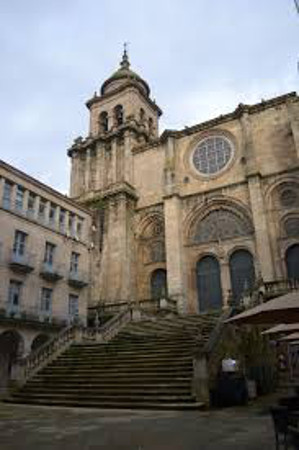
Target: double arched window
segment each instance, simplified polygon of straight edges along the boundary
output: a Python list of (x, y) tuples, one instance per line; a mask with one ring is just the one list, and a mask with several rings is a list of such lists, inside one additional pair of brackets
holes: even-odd
[(232, 291), (233, 300), (235, 304), (238, 304), (241, 298), (244, 291), (252, 289), (255, 281), (255, 272), (253, 258), (251, 254), (247, 250), (241, 249), (236, 251), (231, 255), (229, 263)]
[(151, 298), (154, 299), (162, 299), (167, 297), (167, 273), (165, 269), (158, 269), (151, 273)]
[(119, 126), (123, 124), (124, 122), (124, 115), (123, 106), (121, 105), (116, 105), (114, 109), (114, 122), (116, 126)]
[(99, 124), (100, 132), (107, 132), (108, 130), (108, 113), (105, 111), (104, 111), (100, 113), (99, 118)]

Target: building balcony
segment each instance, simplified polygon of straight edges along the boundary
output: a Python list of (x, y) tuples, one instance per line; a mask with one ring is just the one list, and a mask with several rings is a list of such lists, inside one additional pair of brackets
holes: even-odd
[(55, 264), (50, 264), (46, 262), (43, 262), (43, 263), (40, 270), (40, 276), (44, 279), (48, 281), (55, 282), (63, 278), (62, 273), (61, 267)]
[(0, 323), (12, 324), (16, 325), (19, 324), (30, 325), (30, 327), (34, 327), (39, 328), (49, 327), (55, 329), (59, 329), (66, 326), (69, 322), (69, 319), (67, 315), (63, 316), (60, 315), (58, 316), (52, 314), (52, 311), (47, 311), (41, 310), (40, 306), (30, 306), (14, 305), (6, 303), (4, 307), (0, 307)]
[(68, 284), (72, 287), (80, 289), (83, 288), (88, 285), (88, 274), (84, 272), (80, 271), (75, 271), (71, 270), (69, 271), (68, 280)]
[(23, 254), (18, 253), (14, 251), (11, 251), (9, 262), (9, 267), (14, 271), (20, 273), (29, 273), (33, 271), (34, 269), (34, 261), (35, 257), (32, 253), (26, 252)]

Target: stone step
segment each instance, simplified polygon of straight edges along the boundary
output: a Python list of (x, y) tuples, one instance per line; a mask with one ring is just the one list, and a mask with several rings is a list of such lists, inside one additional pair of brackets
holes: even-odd
[(94, 396), (100, 395), (113, 396), (123, 396), (127, 395), (133, 397), (142, 395), (140, 396), (146, 396), (144, 397), (161, 395), (165, 396), (182, 396), (180, 395), (189, 396), (190, 394), (190, 386), (177, 388), (169, 387), (165, 387), (158, 388), (156, 385), (149, 388), (130, 386), (120, 388), (119, 386), (115, 386), (108, 388), (104, 386), (87, 385), (79, 387), (78, 386), (52, 385), (37, 386), (27, 385), (18, 393), (27, 395), (36, 394), (42, 396), (45, 394), (59, 394), (61, 393), (66, 395), (70, 394), (81, 395), (90, 395), (90, 393)]
[(185, 403), (180, 402), (178, 403), (166, 403), (144, 402), (139, 402), (133, 403), (127, 402), (109, 401), (101, 402), (89, 400), (89, 401), (60, 400), (54, 399), (55, 400), (47, 399), (19, 399), (11, 398), (3, 400), (8, 403), (24, 404), (43, 405), (55, 406), (78, 407), (112, 409), (123, 409), (168, 410), (172, 411), (181, 410), (197, 410), (205, 408), (205, 404), (201, 402)]
[(87, 358), (61, 357), (51, 364), (51, 367), (66, 365), (75, 364), (81, 367), (86, 366), (101, 367), (112, 364), (114, 365), (117, 363), (121, 365), (126, 364), (138, 364), (149, 365), (153, 364), (179, 362), (190, 361), (193, 359), (191, 354), (181, 356), (165, 354), (161, 356), (149, 355), (132, 355), (125, 357), (121, 355), (116, 356), (114, 355), (108, 356), (103, 357), (99, 356), (92, 358)]
[(52, 380), (47, 380), (46, 384), (41, 380), (32, 379), (26, 383), (26, 388), (35, 388), (39, 389), (45, 387), (50, 389), (50, 388), (54, 387), (58, 389), (66, 389), (70, 388), (83, 389), (101, 388), (106, 389), (114, 389), (118, 390), (129, 389), (134, 389), (138, 390), (142, 389), (146, 391), (156, 389), (190, 389), (191, 384), (190, 379), (185, 379), (185, 381), (175, 382), (171, 381), (166, 383), (157, 382), (153, 383), (148, 383), (144, 382), (140, 383), (136, 383), (136, 380), (128, 380), (125, 382), (119, 383), (119, 380), (117, 379), (113, 381), (99, 382), (95, 381), (86, 383), (86, 380), (78, 380), (80, 381), (72, 380), (62, 380), (59, 382)]
[(91, 368), (82, 369), (78, 367), (71, 366), (67, 368), (61, 367), (53, 367), (49, 366), (44, 369), (39, 373), (44, 374), (52, 374), (50, 375), (58, 374), (62, 375), (69, 376), (79, 375), (88, 379), (89, 376), (104, 373), (110, 376), (122, 374), (126, 374), (129, 376), (133, 373), (139, 374), (140, 376), (145, 374), (166, 373), (183, 373), (192, 372), (192, 363), (184, 366), (170, 366), (168, 363), (167, 365), (161, 366), (161, 365), (149, 367), (139, 366), (118, 366), (108, 367), (104, 370), (100, 370), (96, 368), (91, 367)]
[[(104, 382), (102, 383), (108, 382), (118, 384), (116, 383), (123, 382), (137, 383), (158, 383), (165, 382), (169, 383), (179, 381), (187, 381), (191, 382), (192, 372), (181, 374), (173, 374), (171, 371), (166, 373), (161, 372), (160, 374), (154, 373), (143, 374), (141, 379), (140, 374), (130, 373), (128, 378), (128, 373), (115, 373), (114, 377), (110, 374), (102, 373), (98, 373), (96, 377), (91, 375), (85, 379), (81, 375), (73, 374), (69, 374), (67, 379), (68, 383), (75, 383), (80, 382), (85, 383)], [(30, 382), (34, 380), (49, 383), (54, 382), (64, 382), (66, 379), (64, 374), (42, 374), (40, 371)]]

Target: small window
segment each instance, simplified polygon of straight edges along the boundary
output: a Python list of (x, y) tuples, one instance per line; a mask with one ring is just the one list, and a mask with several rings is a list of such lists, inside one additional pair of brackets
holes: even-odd
[(4, 184), (3, 193), (3, 199), (2, 203), (4, 208), (6, 209), (10, 209), (11, 205), (11, 201), (13, 184), (6, 180), (5, 180)]
[(44, 221), (45, 217), (46, 205), (46, 200), (42, 198), (40, 198), (38, 214), (39, 218), (39, 220)]
[(22, 282), (15, 280), (10, 280), (9, 286), (8, 299), (8, 311), (14, 313), (18, 312), (20, 306), (21, 296)]
[(68, 222), (68, 226), (69, 232), (71, 237), (74, 237), (75, 233), (75, 215), (71, 213), (70, 212)]
[(51, 314), (52, 310), (52, 305), (53, 291), (52, 289), (43, 287), (41, 291), (41, 305), (40, 303), (41, 312), (47, 314)]
[(14, 239), (13, 252), (15, 255), (22, 256), (25, 254), (25, 250), (27, 234), (19, 230), (16, 230), (15, 233)]
[(44, 259), (44, 263), (50, 266), (52, 266), (54, 261), (55, 245), (49, 242), (46, 242), (45, 247)]
[(70, 318), (75, 318), (79, 316), (79, 299), (78, 295), (70, 294), (69, 297), (69, 314)]
[(114, 109), (114, 117), (115, 125), (118, 126), (122, 125), (124, 121), (124, 117), (123, 106), (121, 105), (117, 105)]
[(24, 192), (25, 192), (23, 187), (19, 185), (17, 187), (16, 193), (15, 206), (18, 211), (22, 211), (23, 210), (24, 196)]
[(79, 265), (79, 260), (80, 254), (75, 252), (72, 252), (71, 254), (70, 267), (70, 271), (72, 274), (76, 274), (78, 273)]
[(49, 218), (49, 223), (52, 225), (56, 224), (55, 223), (56, 209), (56, 205), (55, 205), (51, 203), (50, 205)]
[(65, 225), (66, 211), (64, 209), (60, 209), (59, 216), (59, 231), (63, 233), (65, 230)]
[(30, 192), (28, 198), (28, 207), (27, 212), (29, 216), (32, 216), (34, 213), (35, 207), (35, 203), (36, 195), (34, 193)]
[(108, 120), (108, 113), (105, 111), (104, 111), (100, 113), (99, 118), (99, 122), (100, 132), (107, 132), (109, 127)]
[(151, 118), (150, 117), (148, 121), (149, 133), (152, 134), (154, 130), (154, 128), (153, 119)]
[(141, 124), (142, 123), (145, 121), (145, 112), (143, 108), (141, 108), (139, 114)]
[(77, 235), (78, 239), (81, 239), (82, 237), (83, 224), (83, 220), (78, 218), (77, 223)]

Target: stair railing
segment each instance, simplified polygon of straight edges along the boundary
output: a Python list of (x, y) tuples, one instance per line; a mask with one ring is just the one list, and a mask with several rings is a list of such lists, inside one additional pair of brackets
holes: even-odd
[(37, 372), (56, 358), (74, 342), (81, 342), (85, 340), (92, 340), (98, 342), (107, 342), (115, 336), (120, 330), (125, 325), (138, 315), (138, 310), (129, 307), (125, 310), (121, 311), (113, 317), (101, 327), (92, 329), (80, 327), (76, 324), (73, 324), (65, 328), (57, 335), (52, 338), (36, 350), (32, 352), (26, 357), (18, 360), (14, 367), (14, 372), (13, 377), (18, 385), (22, 385)]
[(113, 317), (103, 325), (98, 328), (97, 327), (91, 328), (86, 328), (82, 330), (82, 340), (92, 340), (98, 342), (107, 342), (113, 338), (120, 330), (124, 326), (134, 318), (138, 312), (137, 310), (130, 307), (128, 307), (121, 311)]
[(14, 367), (15, 376), (14, 377), (18, 383), (23, 384), (39, 370), (55, 358), (74, 342), (78, 336), (79, 329), (77, 325), (70, 325), (65, 328), (57, 335), (52, 338), (44, 344), (24, 358), (20, 359)]

